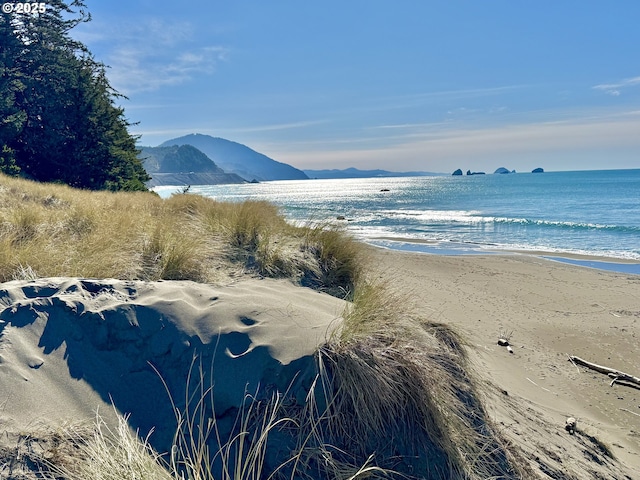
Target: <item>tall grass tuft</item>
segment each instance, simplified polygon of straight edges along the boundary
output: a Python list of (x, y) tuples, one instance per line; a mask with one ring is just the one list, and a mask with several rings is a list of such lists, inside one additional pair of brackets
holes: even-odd
[(351, 305), (345, 310), (343, 327), (318, 353), (318, 363), (322, 381), (322, 389), (327, 399), (326, 422), (319, 425), (325, 443), (334, 445), (333, 456), (338, 460), (357, 464), (368, 460), (371, 452), (375, 452), (375, 465), (412, 478), (455, 479), (519, 478), (514, 462), (483, 408), (475, 380), (471, 375), (463, 341), (457, 333), (445, 325), (413, 317), (411, 306), (404, 295), (395, 293), (385, 285), (363, 281), (358, 285)]
[(128, 426), (128, 416), (117, 414), (118, 423), (114, 431), (109, 427), (100, 415), (96, 415), (93, 434), (76, 445), (80, 454), (73, 462), (66, 462), (61, 465), (49, 461), (50, 469), (56, 479), (61, 477), (67, 480), (121, 480), (125, 479), (138, 480), (176, 480), (162, 464), (161, 457), (149, 445), (148, 438), (142, 439)]
[(202, 255), (205, 250), (199, 243), (199, 239), (185, 235), (180, 237), (175, 230), (165, 225), (159, 225), (143, 243), (142, 252), (142, 276), (148, 280), (157, 280), (161, 279), (170, 280), (191, 280), (198, 281), (203, 280), (205, 276), (204, 265)]
[(316, 260), (315, 268), (307, 270), (304, 274), (303, 284), (342, 298), (351, 298), (355, 290), (355, 286), (362, 274), (364, 259), (364, 254), (360, 245), (340, 228), (329, 225), (319, 225), (317, 226), (307, 227), (302, 248), (304, 252)]

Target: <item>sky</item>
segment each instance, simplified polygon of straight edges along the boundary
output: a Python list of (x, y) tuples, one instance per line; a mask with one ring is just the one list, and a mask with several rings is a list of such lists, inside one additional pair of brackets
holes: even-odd
[(324, 0), (320, 3), (301, 0), (84, 0), (93, 20), (76, 27), (71, 34), (87, 45), (97, 59), (109, 66), (107, 75), (115, 89), (129, 98), (120, 102), (141, 145), (152, 146), (189, 133), (201, 133), (240, 142), (279, 161), (304, 169), (347, 168), (448, 172), (458, 169), (491, 172), (502, 166), (522, 172), (541, 166), (547, 171), (640, 168), (640, 2), (635, 0), (579, 0), (524, 2), (509, 0)]

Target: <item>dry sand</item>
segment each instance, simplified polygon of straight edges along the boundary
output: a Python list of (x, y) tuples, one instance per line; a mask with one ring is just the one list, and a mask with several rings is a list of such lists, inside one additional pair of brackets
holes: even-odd
[[(422, 316), (453, 326), (463, 335), (469, 345), (481, 382), (488, 381), (487, 397), (490, 413), (508, 438), (528, 452), (530, 462), (549, 477), (559, 479), (564, 471), (583, 471), (586, 478), (640, 478), (640, 387), (619, 385), (609, 386), (610, 380), (607, 376), (572, 364), (567, 357), (572, 355), (640, 377), (640, 276), (608, 272), (565, 264), (532, 256), (515, 254), (495, 255), (438, 256), (371, 248), (371, 263), (377, 267), (379, 278), (390, 279), (393, 286), (409, 294)], [(586, 451), (585, 444), (594, 443), (594, 439), (604, 442), (618, 461), (609, 463), (607, 456), (594, 459)], [(570, 416), (577, 418), (580, 434), (570, 436), (564, 431), (565, 419)], [(513, 348), (513, 355), (496, 343), (500, 336), (508, 336)], [(547, 466), (540, 467), (535, 457), (543, 458)]]
[[(92, 421), (97, 410), (114, 424), (113, 404), (122, 414), (130, 414), (130, 424), (144, 436), (153, 428), (152, 444), (160, 452), (168, 451), (177, 424), (163, 382), (167, 384), (178, 407), (184, 407), (186, 377), (194, 355), (202, 360), (206, 377), (213, 366), (216, 415), (222, 429), (232, 424), (247, 392), (268, 399), (273, 392), (287, 390), (305, 395), (315, 378), (314, 353), (340, 321), (346, 303), (333, 297), (280, 280), (247, 279), (228, 286), (218, 287), (190, 282), (145, 282), (52, 278), (33, 281), (12, 281), (0, 285), (0, 447), (15, 448), (19, 433), (37, 431), (47, 425), (55, 427), (64, 422)], [(10, 475), (0, 455), (0, 480)]]

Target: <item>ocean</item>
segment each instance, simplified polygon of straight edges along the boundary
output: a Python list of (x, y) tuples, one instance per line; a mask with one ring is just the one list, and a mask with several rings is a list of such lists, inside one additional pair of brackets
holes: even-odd
[[(618, 170), (499, 174), (482, 175), (287, 181), (275, 181), (256, 184), (193, 186), (190, 191), (223, 201), (241, 201), (247, 199), (266, 200), (277, 205), (288, 220), (295, 223), (328, 222), (341, 224), (360, 239), (383, 247), (443, 254), (488, 253), (509, 250), (577, 254), (602, 257), (606, 260), (640, 260), (640, 169)], [(160, 187), (156, 189), (163, 197), (176, 191), (176, 187)]]

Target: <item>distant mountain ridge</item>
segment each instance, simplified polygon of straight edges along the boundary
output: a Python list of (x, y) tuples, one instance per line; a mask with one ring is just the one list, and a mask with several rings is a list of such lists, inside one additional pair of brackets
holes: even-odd
[(244, 179), (235, 174), (226, 173), (201, 151), (190, 145), (162, 147), (141, 147), (140, 157), (147, 172), (152, 178), (147, 184), (148, 187), (163, 185), (199, 185), (233, 183), (245, 183)]
[(267, 181), (272, 180), (290, 180), (307, 179), (308, 177), (303, 171), (284, 163), (277, 161), (242, 144), (224, 139), (201, 134), (192, 134), (169, 140), (159, 146), (164, 147), (175, 145), (191, 145), (205, 154), (226, 172), (236, 174), (247, 180)]
[(317, 170), (305, 169), (304, 171), (307, 176), (311, 178), (324, 179), (357, 178), (386, 177), (398, 177), (421, 176), (437, 176), (444, 175), (440, 173), (416, 171), (408, 172), (394, 172), (380, 169), (368, 170), (362, 170), (352, 167), (345, 169), (333, 169)]

